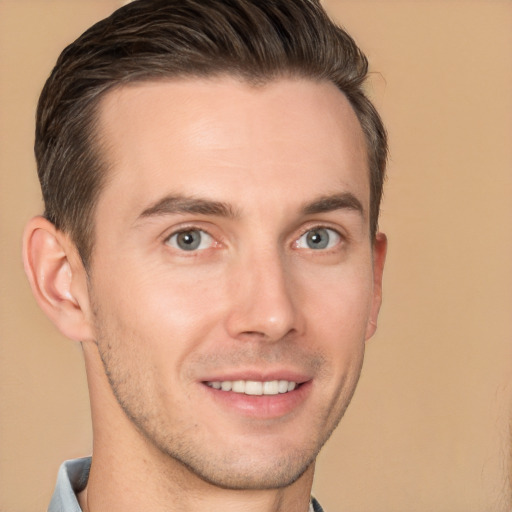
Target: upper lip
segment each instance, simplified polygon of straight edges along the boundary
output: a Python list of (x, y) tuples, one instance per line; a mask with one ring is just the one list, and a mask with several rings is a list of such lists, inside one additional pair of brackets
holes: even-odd
[(221, 382), (226, 381), (257, 381), (261, 382), (281, 380), (291, 381), (300, 384), (311, 380), (311, 376), (296, 370), (275, 370), (271, 371), (251, 370), (239, 370), (227, 371), (207, 375), (206, 377), (200, 379), (201, 382), (213, 382), (217, 381)]

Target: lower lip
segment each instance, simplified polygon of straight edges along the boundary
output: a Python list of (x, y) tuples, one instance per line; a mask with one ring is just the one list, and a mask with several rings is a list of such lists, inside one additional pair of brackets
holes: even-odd
[(300, 385), (292, 391), (286, 393), (274, 395), (250, 395), (228, 391), (217, 390), (203, 383), (205, 390), (209, 393), (213, 400), (227, 410), (247, 417), (265, 419), (276, 419), (287, 415), (298, 409), (306, 400), (311, 390), (311, 380)]

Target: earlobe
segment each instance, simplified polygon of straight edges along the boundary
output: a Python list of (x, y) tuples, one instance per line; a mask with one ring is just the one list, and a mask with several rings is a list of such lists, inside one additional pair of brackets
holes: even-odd
[(366, 340), (373, 336), (377, 328), (377, 322), (382, 300), (382, 281), (384, 265), (387, 251), (387, 239), (385, 233), (377, 233), (374, 243), (373, 250), (373, 283), (372, 304), (366, 332)]
[(23, 260), (26, 273), (35, 298), (41, 308), (63, 334), (67, 337), (77, 341), (85, 341), (91, 338), (91, 331), (89, 319), (89, 306), (86, 275), (74, 245), (66, 234), (56, 229), (54, 225), (43, 217), (35, 217), (28, 222), (24, 232), (23, 241)]

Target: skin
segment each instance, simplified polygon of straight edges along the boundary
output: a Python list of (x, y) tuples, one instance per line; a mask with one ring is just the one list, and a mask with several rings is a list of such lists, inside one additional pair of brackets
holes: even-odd
[[(94, 436), (94, 456), (88, 487), (80, 496), (82, 509), (91, 511), (180, 510), (307, 511), (316, 455), (341, 418), (354, 392), (363, 360), (365, 341), (374, 334), (381, 298), (381, 280), (387, 241), (381, 233), (372, 241), (369, 231), (369, 191), (367, 158), (363, 132), (346, 98), (332, 84), (284, 78), (256, 88), (226, 76), (209, 80), (176, 80), (126, 86), (110, 92), (102, 101), (99, 124), (110, 174), (95, 211), (95, 244), (88, 276), (69, 238), (41, 218), (33, 219), (25, 234), (25, 265), (40, 305), (68, 337), (82, 341), (90, 390)], [(255, 398), (211, 389), (206, 381), (292, 379), (302, 384), (289, 394)], [(183, 250), (178, 233), (202, 239), (197, 250)]]

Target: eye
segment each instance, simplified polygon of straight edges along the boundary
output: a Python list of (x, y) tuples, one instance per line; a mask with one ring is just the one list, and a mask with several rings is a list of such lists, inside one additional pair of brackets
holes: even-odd
[(333, 229), (319, 227), (309, 230), (305, 233), (297, 240), (296, 245), (297, 248), (304, 248), (316, 250), (320, 250), (329, 249), (337, 245), (341, 241), (341, 236)]
[(212, 247), (214, 240), (209, 234), (202, 230), (196, 229), (192, 229), (188, 230), (182, 231), (173, 234), (166, 240), (166, 244), (176, 249), (183, 251), (189, 251), (203, 250)]

